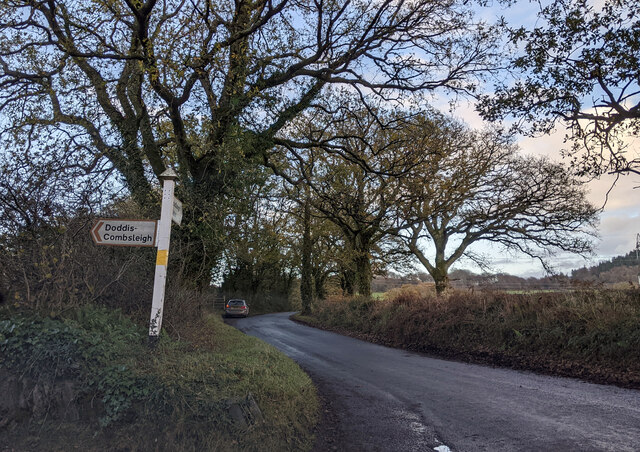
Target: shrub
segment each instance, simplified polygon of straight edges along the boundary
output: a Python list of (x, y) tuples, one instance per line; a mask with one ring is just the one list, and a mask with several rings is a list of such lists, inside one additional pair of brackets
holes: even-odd
[(60, 218), (48, 225), (42, 226), (34, 230), (25, 230), (15, 235), (0, 235), (0, 259), (3, 263), (3, 270), (0, 274), (0, 290), (5, 293), (9, 302), (37, 309), (44, 309), (48, 311), (60, 311), (90, 303), (114, 307), (133, 313), (148, 307), (153, 283), (154, 257), (152, 248), (101, 247), (94, 245), (89, 234), (94, 220), (92, 216), (79, 216), (72, 218)]
[(2, 366), (9, 369), (17, 369), (25, 377), (52, 387), (59, 378), (72, 378), (80, 383), (77, 391), (80, 398), (98, 390), (104, 410), (100, 423), (107, 425), (120, 419), (131, 406), (131, 402), (147, 393), (147, 382), (131, 374), (132, 360), (136, 355), (143, 352), (142, 346), (143, 331), (118, 312), (88, 305), (71, 313), (69, 317), (59, 318), (40, 317), (26, 314), (11, 317), (0, 321), (0, 350), (2, 354)]

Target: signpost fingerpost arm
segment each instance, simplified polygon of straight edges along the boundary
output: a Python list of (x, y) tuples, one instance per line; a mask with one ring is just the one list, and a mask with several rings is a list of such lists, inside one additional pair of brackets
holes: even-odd
[(159, 337), (162, 321), (166, 280), (170, 238), (175, 182), (177, 175), (172, 169), (166, 169), (159, 177), (163, 184), (163, 191), (160, 220), (158, 224), (157, 254), (152, 303), (149, 332), (149, 338), (151, 343), (155, 343)]

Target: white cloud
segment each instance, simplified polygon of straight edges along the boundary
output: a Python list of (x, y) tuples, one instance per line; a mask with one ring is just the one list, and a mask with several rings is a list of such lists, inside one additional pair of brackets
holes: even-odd
[(625, 215), (622, 213), (615, 215), (603, 215), (600, 228), (601, 236), (601, 240), (597, 248), (598, 254), (604, 258), (610, 258), (617, 255), (625, 254), (634, 249), (636, 245), (636, 238), (638, 233), (640, 233), (640, 218), (635, 212)]

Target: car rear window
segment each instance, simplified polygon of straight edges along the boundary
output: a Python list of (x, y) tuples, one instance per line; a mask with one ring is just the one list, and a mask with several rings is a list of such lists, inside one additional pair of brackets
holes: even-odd
[(227, 303), (230, 305), (238, 306), (245, 305), (245, 301), (243, 300), (231, 300)]

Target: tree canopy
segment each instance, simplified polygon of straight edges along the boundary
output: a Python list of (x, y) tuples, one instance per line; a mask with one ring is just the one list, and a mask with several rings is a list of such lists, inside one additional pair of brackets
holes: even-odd
[(491, 120), (513, 117), (517, 120), (516, 129), (531, 134), (548, 133), (560, 122), (569, 129), (568, 136), (574, 143), (568, 151), (580, 173), (597, 176), (607, 172), (640, 174), (640, 156), (636, 150), (628, 147), (628, 138), (640, 136), (640, 4), (635, 0), (606, 0), (600, 4), (587, 0), (557, 0), (540, 9), (535, 28), (529, 29), (522, 27), (509, 30), (510, 39), (520, 51), (507, 65), (513, 70), (513, 78), (497, 88), (495, 94), (483, 96), (479, 108), (484, 117)]
[[(30, 133), (25, 139), (42, 142), (56, 136), (77, 165), (90, 169), (96, 160), (107, 159), (123, 176), (133, 194), (148, 187), (146, 164), (158, 176), (170, 162), (179, 165), (182, 184), (205, 184), (211, 190), (222, 185), (218, 169), (229, 156), (224, 149), (244, 155), (264, 153), (283, 126), (311, 103), (327, 84), (338, 83), (389, 95), (405, 90), (415, 91), (445, 86), (455, 90), (471, 90), (473, 75), (486, 68), (491, 46), (486, 29), (472, 22), (468, 10), (456, 3), (375, 1), (338, 3), (289, 1), (191, 2), (175, 0), (137, 2), (107, 0), (38, 2), (11, 0), (1, 6), (0, 32), (3, 38), (0, 50), (2, 110), (7, 131)], [(251, 146), (238, 143), (250, 139)]]
[(583, 185), (561, 165), (542, 158), (520, 156), (510, 137), (495, 129), (474, 132), (455, 120), (440, 118), (440, 135), (425, 143), (432, 147), (423, 152), (431, 157), (400, 182), (407, 193), (401, 216), (408, 225), (398, 233), (409, 249), (435, 280), (437, 292), (442, 292), (448, 285), (448, 272), (452, 264), (464, 256), (475, 258), (469, 247), (478, 241), (487, 241), (537, 258), (546, 266), (545, 258), (556, 250), (585, 254), (589, 252), (598, 210), (587, 201)]
[[(415, 115), (396, 111), (390, 112), (379, 106), (364, 107), (358, 104), (357, 99), (343, 94), (341, 101), (334, 101), (339, 107), (332, 111), (317, 109), (302, 116), (293, 123), (290, 136), (282, 150), (273, 150), (288, 157), (274, 170), (293, 185), (301, 184), (308, 187), (308, 201), (319, 216), (333, 223), (341, 232), (350, 258), (342, 263), (342, 274), (347, 294), (370, 295), (370, 283), (373, 272), (374, 256), (380, 259), (393, 250), (382, 246), (397, 228), (396, 207), (401, 197), (400, 179), (426, 158), (423, 152), (425, 147), (415, 146), (417, 133), (411, 134), (413, 130), (427, 125), (413, 120)], [(425, 127), (424, 134), (434, 127)]]
[[(338, 84), (387, 98), (442, 87), (459, 92), (473, 91), (477, 79), (489, 68), (493, 50), (493, 30), (474, 20), (466, 2), (361, 0), (347, 2), (246, 0), (235, 1), (133, 0), (7, 0), (0, 5), (0, 138), (7, 152), (28, 153), (54, 163), (48, 177), (73, 177), (77, 174), (110, 171), (117, 175), (140, 205), (154, 198), (155, 177), (172, 165), (180, 176), (178, 192), (185, 204), (185, 237), (198, 241), (208, 253), (193, 257), (211, 267), (222, 250), (217, 242), (206, 243), (205, 237), (219, 234), (225, 214), (211, 214), (232, 197), (248, 166), (267, 162), (267, 153), (280, 139), (286, 125), (315, 101), (327, 86)], [(208, 215), (208, 228), (192, 225)]]
[[(378, 264), (405, 258), (398, 234), (422, 261), (421, 239), (432, 239), (438, 250), (435, 261), (424, 264), (436, 279), (477, 240), (484, 239), (534, 254), (527, 244), (577, 251), (588, 249), (582, 238), (568, 240), (568, 231), (581, 231), (594, 219), (578, 183), (559, 166), (543, 160), (517, 157), (512, 143), (497, 133), (472, 131), (425, 106), (421, 93), (442, 89), (453, 93), (476, 94), (477, 82), (494, 69), (496, 30), (475, 19), (466, 0), (436, 1), (355, 0), (347, 2), (278, 0), (143, 0), (7, 0), (0, 5), (0, 172), (0, 208), (4, 222), (16, 229), (38, 226), (53, 211), (71, 210), (95, 200), (109, 204), (117, 193), (130, 198), (140, 216), (155, 217), (159, 194), (157, 176), (171, 167), (180, 175), (176, 192), (186, 208), (182, 227), (176, 228), (172, 249), (180, 251), (179, 273), (200, 288), (209, 287), (213, 269), (224, 270), (225, 288), (232, 292), (246, 289), (250, 297), (266, 289), (285, 297), (301, 273), (305, 307), (333, 271), (342, 273), (346, 293), (370, 294), (370, 280)], [(514, 64), (529, 76), (517, 100), (549, 94), (545, 117), (533, 127), (537, 131), (554, 125), (559, 93), (575, 92), (576, 100), (596, 85), (573, 83), (582, 63), (572, 73), (547, 72), (549, 56), (534, 48), (538, 38), (560, 57), (587, 38), (557, 43), (559, 34), (542, 30), (533, 32), (512, 30), (513, 41), (528, 41), (527, 53)], [(506, 102), (511, 85), (484, 103), (488, 117), (496, 118), (515, 105)], [(617, 104), (609, 104), (608, 119), (635, 98), (634, 84), (627, 85)], [(560, 116), (582, 126), (584, 108), (580, 105), (575, 116)], [(633, 77), (631, 62), (625, 72), (619, 63), (617, 77)], [(462, 244), (451, 255), (444, 251), (456, 239)], [(557, 12), (551, 7), (546, 13), (552, 26), (565, 26), (551, 21)], [(576, 24), (589, 29), (593, 15)], [(23, 203), (33, 191), (37, 202)], [(558, 88), (543, 90), (549, 80)], [(628, 16), (621, 29), (635, 22)], [(607, 56), (622, 58), (622, 51)], [(617, 124), (608, 133), (616, 136)]]

